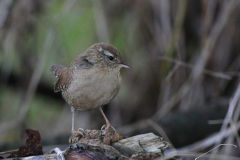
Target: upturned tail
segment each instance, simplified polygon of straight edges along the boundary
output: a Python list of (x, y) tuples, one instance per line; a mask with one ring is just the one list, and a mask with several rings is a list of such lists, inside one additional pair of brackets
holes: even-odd
[(52, 65), (51, 70), (50, 70), (53, 76), (57, 77), (58, 79), (54, 84), (54, 92), (65, 91), (67, 89), (69, 82), (68, 76), (66, 76), (67, 72), (67, 67), (66, 67), (59, 65)]
[(64, 66), (58, 65), (52, 65), (51, 70), (50, 70), (53, 76), (57, 77), (58, 79), (59, 77), (63, 71), (63, 70), (68, 69)]

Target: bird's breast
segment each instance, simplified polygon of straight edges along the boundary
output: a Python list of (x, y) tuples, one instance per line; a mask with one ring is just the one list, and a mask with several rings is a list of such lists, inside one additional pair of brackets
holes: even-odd
[(108, 103), (116, 96), (120, 89), (121, 85), (121, 76), (119, 72), (104, 71), (100, 70), (100, 71), (93, 68), (92, 68), (88, 70), (78, 71), (74, 74), (73, 79), (67, 91), (66, 91), (62, 93), (63, 97), (71, 106), (77, 108), (75, 109), (83, 110), (95, 108), (99, 107)]

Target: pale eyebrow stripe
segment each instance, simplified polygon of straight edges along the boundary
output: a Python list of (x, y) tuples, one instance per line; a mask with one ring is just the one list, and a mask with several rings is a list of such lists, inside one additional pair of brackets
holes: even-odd
[(100, 52), (104, 51), (103, 52), (103, 54), (114, 57), (114, 55), (108, 51), (107, 50), (103, 50), (101, 46), (98, 50)]
[(105, 51), (104, 50), (104, 54), (110, 56), (114, 57), (113, 54), (109, 53), (111, 52)]

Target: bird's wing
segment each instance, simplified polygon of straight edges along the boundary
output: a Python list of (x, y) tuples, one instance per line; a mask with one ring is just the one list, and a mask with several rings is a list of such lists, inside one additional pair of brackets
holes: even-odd
[(90, 61), (88, 60), (86, 56), (83, 56), (79, 55), (79, 56), (75, 58), (73, 62), (71, 63), (69, 68), (82, 69), (89, 69), (93, 67), (95, 65)]
[(67, 90), (67, 89), (71, 83), (72, 79), (72, 75), (73, 76), (75, 71), (80, 69), (81, 70), (85, 70), (89, 69), (93, 67), (93, 63), (87, 60), (85, 56), (79, 56), (78, 58), (77, 56), (71, 64), (69, 68), (59, 65), (52, 65), (51, 69), (52, 75), (58, 78), (58, 79), (54, 85), (54, 91), (56, 92), (63, 91)]

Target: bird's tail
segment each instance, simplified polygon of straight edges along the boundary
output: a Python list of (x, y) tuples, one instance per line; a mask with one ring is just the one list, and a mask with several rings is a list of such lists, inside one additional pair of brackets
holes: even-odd
[(67, 67), (66, 67), (59, 65), (52, 65), (51, 70), (49, 71), (51, 71), (53, 76), (57, 77), (58, 79), (54, 84), (54, 91), (57, 92), (66, 90), (68, 85), (68, 81), (67, 80), (69, 79), (63, 77), (66, 77), (63, 75), (66, 75)]
[(53, 76), (57, 77), (58, 78), (61, 74), (63, 71), (63, 70), (68, 69), (64, 66), (58, 65), (52, 65), (51, 70), (50, 70)]

